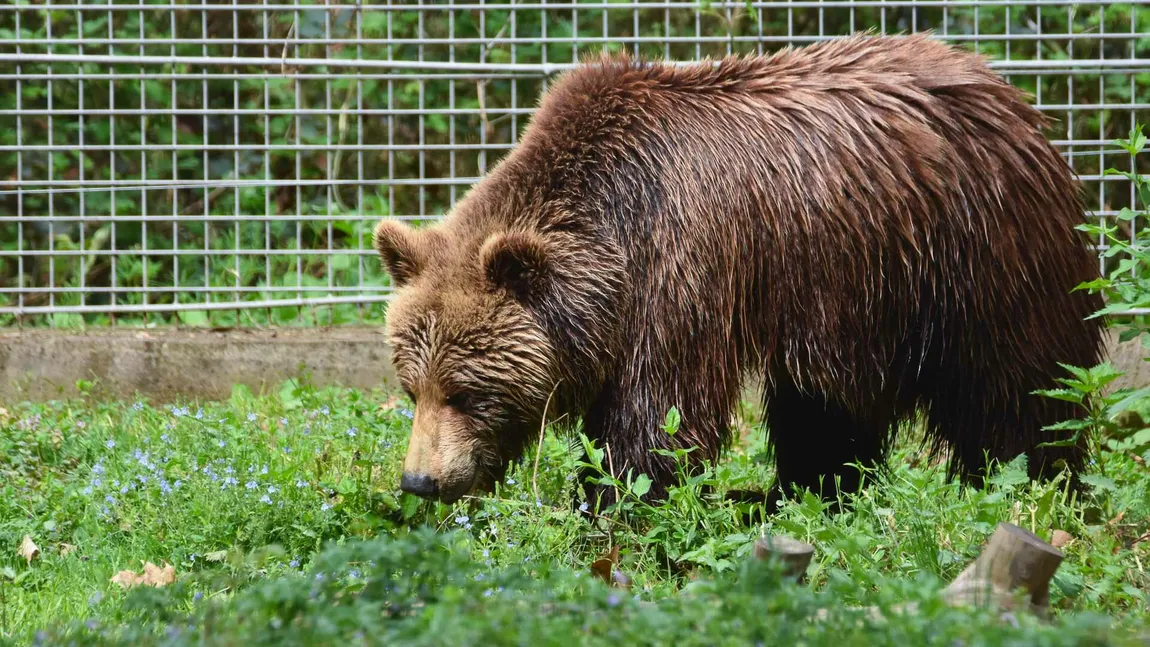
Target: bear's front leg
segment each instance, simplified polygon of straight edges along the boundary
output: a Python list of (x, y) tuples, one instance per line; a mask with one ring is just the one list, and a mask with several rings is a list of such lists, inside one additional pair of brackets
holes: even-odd
[[(728, 423), (734, 396), (707, 398), (701, 389), (690, 389), (681, 384), (673, 391), (694, 393), (693, 398), (655, 397), (649, 394), (625, 393), (615, 389), (605, 389), (601, 398), (592, 405), (584, 417), (583, 432), (603, 452), (602, 469), (624, 484), (643, 474), (651, 480), (650, 489), (641, 498), (646, 501), (656, 503), (666, 499), (668, 489), (678, 484), (681, 472), (689, 474), (699, 467), (702, 461), (715, 461), (718, 457), (719, 451), (731, 432)], [(616, 488), (596, 482), (601, 475), (591, 468), (583, 468), (578, 476), (583, 496), (591, 509), (602, 510), (617, 501)], [(664, 427), (667, 413), (673, 406), (679, 411), (679, 425), (671, 434)], [(683, 470), (679, 469), (675, 458), (657, 450), (691, 449), (683, 459)]]

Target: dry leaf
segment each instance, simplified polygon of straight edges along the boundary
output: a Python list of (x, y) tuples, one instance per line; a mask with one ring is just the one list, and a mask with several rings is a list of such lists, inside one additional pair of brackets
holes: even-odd
[(60, 553), (61, 557), (65, 557), (76, 550), (77, 546), (66, 543), (61, 543), (58, 548)]
[(156, 587), (165, 586), (174, 582), (175, 578), (174, 567), (165, 562), (163, 569), (149, 562), (145, 564), (145, 570), (143, 584)]
[(592, 573), (608, 584), (612, 584), (612, 574), (614, 567), (618, 560), (619, 553), (618, 546), (614, 546), (607, 554), (595, 560), (591, 565), (591, 569)]
[(136, 584), (142, 577), (132, 571), (124, 570), (118, 573), (110, 579), (110, 582), (118, 585), (124, 588), (128, 588)]
[(0, 423), (3, 423), (7, 421), (10, 415), (7, 409), (3, 407), (0, 407)]
[(619, 556), (619, 551), (618, 546), (614, 546), (607, 554), (594, 561), (591, 565), (591, 570), (594, 575), (602, 580), (606, 583), (615, 587), (630, 590), (631, 586), (631, 578), (626, 574), (614, 567), (618, 564)]
[(175, 581), (174, 567), (165, 562), (163, 569), (150, 562), (145, 562), (143, 574), (127, 570), (122, 570), (111, 578), (111, 582), (125, 588), (140, 585), (159, 587), (165, 586)]
[(26, 559), (29, 563), (34, 559), (39, 556), (40, 550), (33, 541), (30, 535), (25, 535), (20, 545), (18, 554)]
[(1059, 529), (1053, 530), (1051, 541), (1051, 545), (1056, 548), (1062, 548), (1071, 542), (1074, 538), (1067, 532)]

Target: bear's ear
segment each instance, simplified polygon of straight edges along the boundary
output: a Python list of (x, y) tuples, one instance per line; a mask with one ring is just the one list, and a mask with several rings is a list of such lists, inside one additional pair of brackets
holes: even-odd
[(419, 238), (420, 233), (404, 224), (393, 220), (383, 219), (376, 225), (373, 235), (373, 245), (379, 254), (385, 268), (391, 276), (394, 285), (399, 288), (407, 284), (422, 270), (424, 263), (424, 249)]
[(479, 258), (489, 287), (506, 289), (522, 300), (538, 293), (548, 275), (550, 268), (550, 257), (545, 240), (537, 234), (529, 232), (507, 232), (493, 235), (486, 240), (480, 251)]

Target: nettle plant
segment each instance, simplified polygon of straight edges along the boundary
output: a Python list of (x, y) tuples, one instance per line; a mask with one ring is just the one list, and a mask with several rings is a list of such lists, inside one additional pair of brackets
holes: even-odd
[[(1144, 153), (1148, 141), (1139, 125), (1131, 129), (1128, 139), (1114, 142), (1130, 154), (1130, 172), (1109, 168), (1104, 174), (1122, 176), (1131, 181), (1135, 196), (1133, 207), (1123, 207), (1110, 225), (1105, 220), (1079, 225), (1078, 229), (1106, 241), (1108, 247), (1102, 257), (1118, 261), (1107, 275), (1075, 287), (1104, 295), (1107, 305), (1090, 317), (1111, 317), (1113, 326), (1120, 330), (1119, 340), (1124, 342), (1140, 338), (1143, 348), (1150, 349), (1150, 262), (1150, 179), (1138, 173), (1139, 156)], [(1071, 433), (1070, 437), (1047, 444), (1064, 445), (1085, 441), (1096, 466), (1101, 469), (1097, 485), (1106, 486), (1106, 480), (1101, 451), (1130, 453), (1146, 462), (1150, 447), (1150, 387), (1108, 390), (1109, 384), (1123, 375), (1107, 362), (1091, 368), (1063, 366), (1072, 376), (1058, 380), (1065, 388), (1037, 391), (1040, 395), (1078, 403), (1084, 411), (1083, 418), (1063, 422), (1046, 429)]]
[[(676, 483), (668, 487), (665, 500), (656, 505), (642, 499), (651, 489), (652, 481), (645, 473), (636, 475), (630, 470), (621, 478), (612, 477), (610, 447), (599, 448), (584, 435), (579, 435), (585, 454), (577, 466), (590, 470), (589, 482), (615, 490), (616, 500), (600, 512), (614, 524), (622, 523), (633, 531), (631, 539), (638, 544), (655, 548), (679, 569), (689, 570), (696, 567), (704, 567), (719, 572), (733, 570), (737, 563), (736, 558), (747, 552), (752, 537), (741, 524), (738, 507), (718, 494), (722, 486), (713, 464), (706, 460), (692, 466), (688, 458), (697, 447), (651, 450), (673, 460), (676, 472)], [(681, 417), (677, 407), (671, 407), (660, 428), (673, 437), (679, 430)]]

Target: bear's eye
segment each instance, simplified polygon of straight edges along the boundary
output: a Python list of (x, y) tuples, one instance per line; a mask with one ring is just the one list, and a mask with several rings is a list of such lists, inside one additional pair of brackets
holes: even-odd
[(470, 394), (464, 392), (460, 392), (451, 395), (446, 398), (445, 404), (450, 407), (461, 413), (467, 413), (473, 409), (474, 400)]

